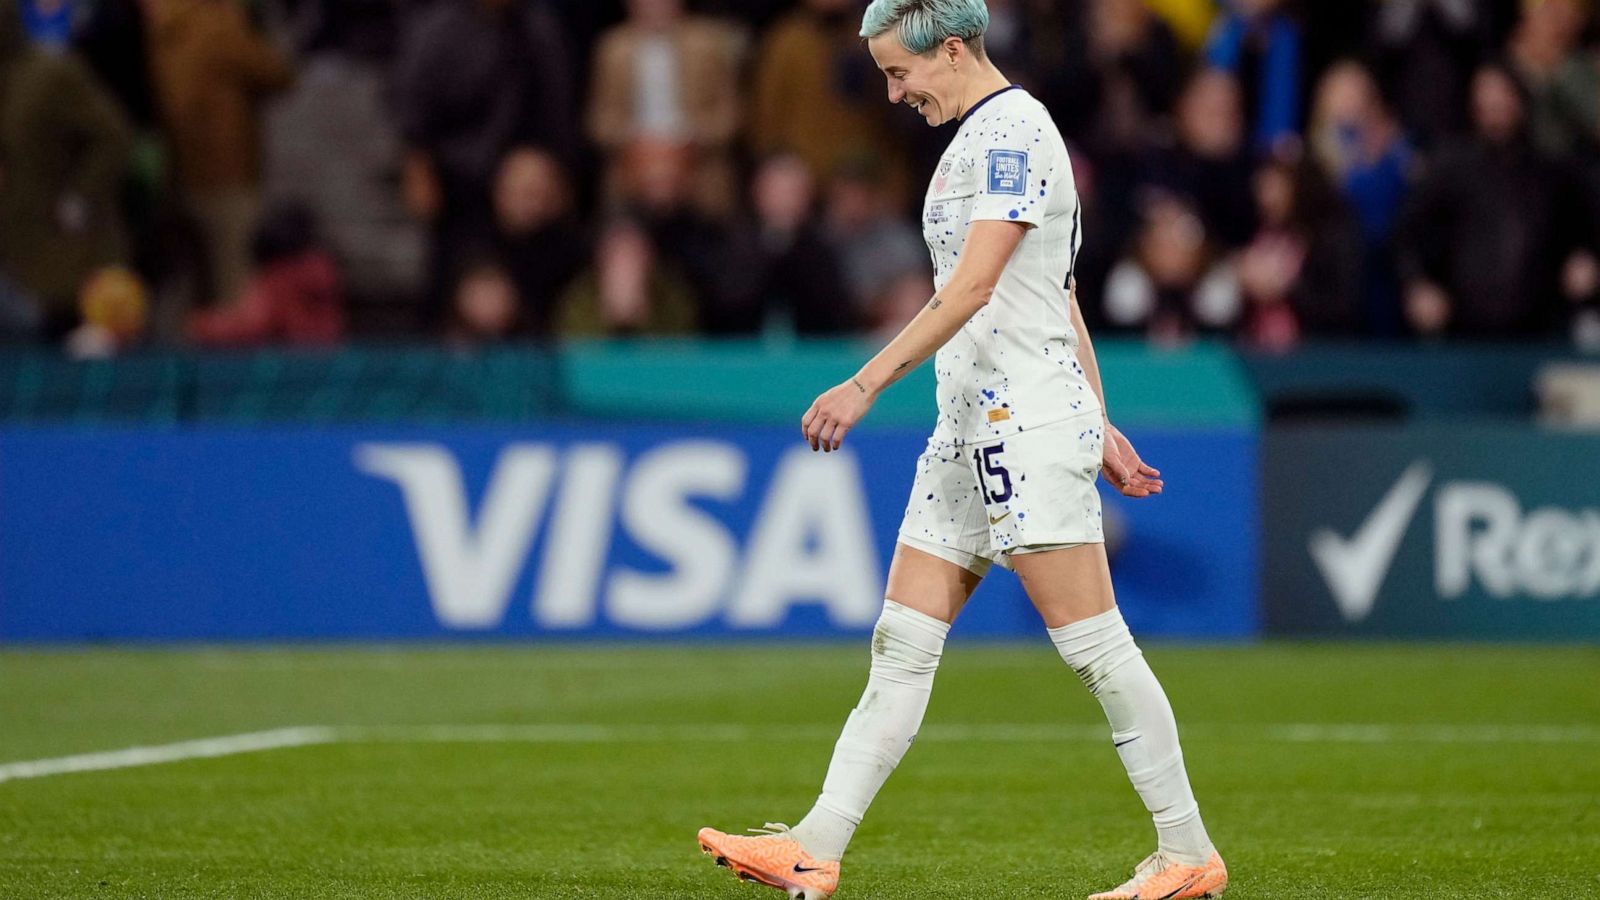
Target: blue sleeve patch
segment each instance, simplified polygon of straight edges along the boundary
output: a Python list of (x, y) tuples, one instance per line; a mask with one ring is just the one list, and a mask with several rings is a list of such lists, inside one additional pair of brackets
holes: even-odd
[(1023, 151), (1001, 150), (990, 150), (988, 158), (988, 194), (1005, 194), (1021, 196), (1025, 194), (1028, 166), (1028, 154)]

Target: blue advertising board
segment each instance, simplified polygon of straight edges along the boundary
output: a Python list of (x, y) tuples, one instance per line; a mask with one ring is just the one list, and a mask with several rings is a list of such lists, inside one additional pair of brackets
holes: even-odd
[[(860, 431), (840, 454), (812, 454), (789, 428), (540, 425), (524, 427), (457, 427), (138, 430), (53, 428), (0, 430), (0, 641), (727, 637), (815, 637), (866, 632), (878, 613), (889, 556), (924, 436), (914, 431)], [(1256, 437), (1242, 430), (1129, 434), (1169, 482), (1165, 496), (1137, 501), (1105, 495), (1119, 599), (1135, 632), (1151, 636), (1238, 638), (1256, 633)], [(987, 637), (1043, 636), (1015, 578), (997, 570), (962, 616), (957, 632)]]
[(1273, 428), (1263, 442), (1263, 470), (1272, 490), (1266, 509), (1263, 581), (1266, 627), (1271, 633), (1297, 636), (1592, 641), (1600, 638), (1600, 481), (1592, 477), (1600, 452), (1600, 434), (1539, 428), (1517, 422), (1438, 421), (1409, 424), (1345, 425), (1323, 424)]

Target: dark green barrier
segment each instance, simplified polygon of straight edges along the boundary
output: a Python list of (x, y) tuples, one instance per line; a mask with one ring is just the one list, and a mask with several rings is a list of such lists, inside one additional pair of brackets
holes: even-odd
[(1435, 346), (1370, 343), (1329, 343), (1309, 345), (1289, 355), (1245, 354), (1240, 358), (1267, 410), (1279, 418), (1321, 413), (1384, 415), (1397, 418), (1531, 417), (1536, 407), (1532, 387), (1536, 373), (1550, 362), (1579, 357), (1567, 345), (1452, 344)]
[(0, 420), (14, 422), (148, 423), (217, 422), (244, 424), (275, 422), (353, 422), (518, 421), (556, 414), (559, 400), (558, 361), (548, 352), (523, 347), (462, 354), (435, 347), (351, 348), (334, 352), (144, 353), (106, 361), (74, 362), (46, 352), (14, 352), (0, 356)]
[[(816, 395), (848, 378), (878, 350), (878, 344), (843, 342), (803, 342), (775, 345), (753, 342), (648, 342), (572, 344), (563, 349), (564, 404), (579, 415), (603, 419), (709, 421), (795, 425)], [(1248, 381), (1231, 352), (1223, 345), (1201, 344), (1176, 351), (1151, 349), (1144, 341), (1096, 343), (1113, 417), (1130, 426), (1199, 427), (1252, 427), (1257, 421), (1257, 403)], [(931, 428), (935, 418), (933, 366), (924, 365), (886, 392), (871, 413), (870, 425)]]
[(190, 375), (184, 360), (176, 355), (138, 356), (108, 361), (72, 362), (52, 353), (0, 351), (0, 420), (15, 422), (125, 422), (172, 423), (184, 418), (184, 398)]
[[(864, 342), (688, 341), (577, 342), (554, 349), (515, 347), (468, 353), (428, 347), (358, 347), (335, 352), (145, 353), (105, 362), (72, 362), (42, 351), (0, 356), (0, 421), (180, 423), (520, 421), (558, 416), (593, 421), (795, 424), (814, 396), (851, 375), (877, 348)], [(1219, 345), (1200, 345), (1180, 351), (1155, 351), (1141, 343), (1106, 342), (1099, 350), (1116, 420), (1129, 426), (1250, 427), (1257, 421), (1254, 395), (1231, 352)], [(932, 366), (923, 366), (884, 395), (867, 424), (877, 427), (931, 427), (935, 417)]]
[(1408, 426), (1272, 427), (1262, 440), (1263, 593), (1268, 631), (1280, 634), (1398, 636), (1406, 637), (1600, 639), (1600, 450), (1600, 434), (1553, 433), (1528, 426), (1430, 423)]

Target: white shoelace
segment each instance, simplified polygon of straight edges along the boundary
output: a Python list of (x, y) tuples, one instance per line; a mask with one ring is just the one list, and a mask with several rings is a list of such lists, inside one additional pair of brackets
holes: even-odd
[(1161, 871), (1170, 863), (1159, 850), (1152, 853), (1137, 865), (1132, 877), (1122, 885), (1116, 890), (1136, 890), (1142, 880)]

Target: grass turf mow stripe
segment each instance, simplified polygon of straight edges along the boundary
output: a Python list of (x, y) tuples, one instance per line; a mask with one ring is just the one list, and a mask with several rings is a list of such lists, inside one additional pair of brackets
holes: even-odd
[[(108, 751), (0, 764), (0, 782), (83, 772), (105, 771), (333, 743), (520, 743), (543, 744), (678, 743), (736, 743), (787, 740), (825, 740), (837, 735), (823, 727), (793, 728), (756, 728), (736, 725), (626, 726), (575, 724), (447, 725), (349, 727), (303, 726), (197, 739), (162, 745), (130, 747)], [(1185, 738), (1203, 740), (1226, 731), (1232, 739), (1272, 743), (1380, 744), (1401, 743), (1450, 744), (1600, 744), (1600, 728), (1577, 726), (1405, 726), (1366, 724), (1328, 725), (1286, 724), (1244, 728), (1203, 725), (1185, 729)], [(1101, 741), (1109, 736), (1105, 728), (1093, 726), (1060, 726), (989, 723), (982, 725), (935, 725), (918, 734), (920, 742), (1047, 743)]]

